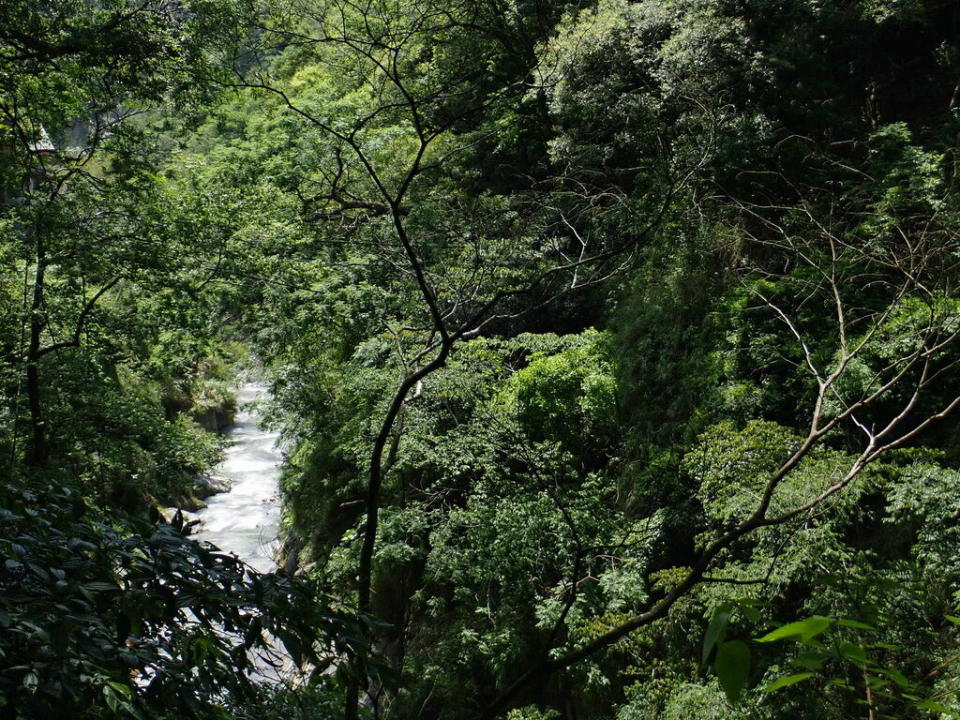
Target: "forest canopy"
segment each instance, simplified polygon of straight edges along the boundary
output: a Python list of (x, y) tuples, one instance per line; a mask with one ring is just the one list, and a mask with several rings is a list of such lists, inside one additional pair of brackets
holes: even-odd
[[(0, 422), (0, 713), (5, 717), (451, 720), (916, 719), (960, 717), (960, 291), (960, 5), (947, 0), (9, 0), (0, 5)], [(269, 385), (268, 424), (283, 436), (281, 555), (273, 572), (259, 572), (195, 535), (198, 483), (220, 463), (237, 407), (236, 378), (252, 374)], [(264, 656), (286, 669), (285, 683), (263, 681)]]

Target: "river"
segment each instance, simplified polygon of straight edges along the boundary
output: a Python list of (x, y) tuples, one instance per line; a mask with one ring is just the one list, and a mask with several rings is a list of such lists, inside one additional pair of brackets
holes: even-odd
[(263, 428), (257, 403), (266, 397), (268, 390), (264, 384), (249, 381), (239, 387), (237, 395), (239, 409), (234, 424), (225, 431), (229, 442), (223, 460), (215, 471), (232, 483), (230, 491), (208, 497), (205, 507), (192, 516), (201, 522), (193, 534), (196, 539), (210, 542), (225, 551), (233, 553), (250, 566), (263, 573), (276, 569), (280, 515), (279, 482), (282, 454), (278, 446), (278, 433)]

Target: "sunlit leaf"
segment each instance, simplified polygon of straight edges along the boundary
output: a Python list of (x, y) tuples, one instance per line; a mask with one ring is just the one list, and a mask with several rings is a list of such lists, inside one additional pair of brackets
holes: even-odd
[(805, 672), (782, 677), (766, 686), (763, 691), (770, 693), (803, 681), (815, 676), (815, 673), (811, 672)]
[(813, 616), (807, 619), (784, 625), (757, 639), (756, 642), (773, 642), (786, 639), (798, 639), (802, 642), (806, 642), (827, 630), (833, 622), (831, 618), (819, 616)]

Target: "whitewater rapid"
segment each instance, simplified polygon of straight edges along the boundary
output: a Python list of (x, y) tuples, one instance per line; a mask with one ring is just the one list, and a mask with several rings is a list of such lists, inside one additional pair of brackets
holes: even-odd
[(229, 442), (223, 460), (216, 469), (216, 474), (229, 480), (232, 484), (229, 491), (208, 497), (205, 507), (193, 516), (201, 522), (193, 534), (196, 539), (210, 542), (226, 552), (233, 553), (257, 571), (268, 572), (276, 569), (280, 516), (279, 479), (283, 455), (278, 446), (279, 433), (262, 428), (262, 420), (257, 404), (267, 396), (267, 387), (260, 383), (250, 382), (240, 385), (237, 395), (239, 409), (234, 424), (225, 431)]

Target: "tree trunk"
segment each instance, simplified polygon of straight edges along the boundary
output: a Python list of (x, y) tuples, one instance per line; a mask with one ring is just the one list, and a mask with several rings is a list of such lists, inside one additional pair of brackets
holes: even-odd
[(42, 310), (44, 300), (46, 260), (45, 251), (42, 240), (37, 239), (37, 267), (30, 316), (30, 330), (28, 350), (26, 358), (26, 388), (30, 413), (31, 440), (26, 459), (27, 466), (42, 468), (47, 466), (49, 459), (49, 443), (43, 413), (39, 367), (41, 337), (44, 325)]

